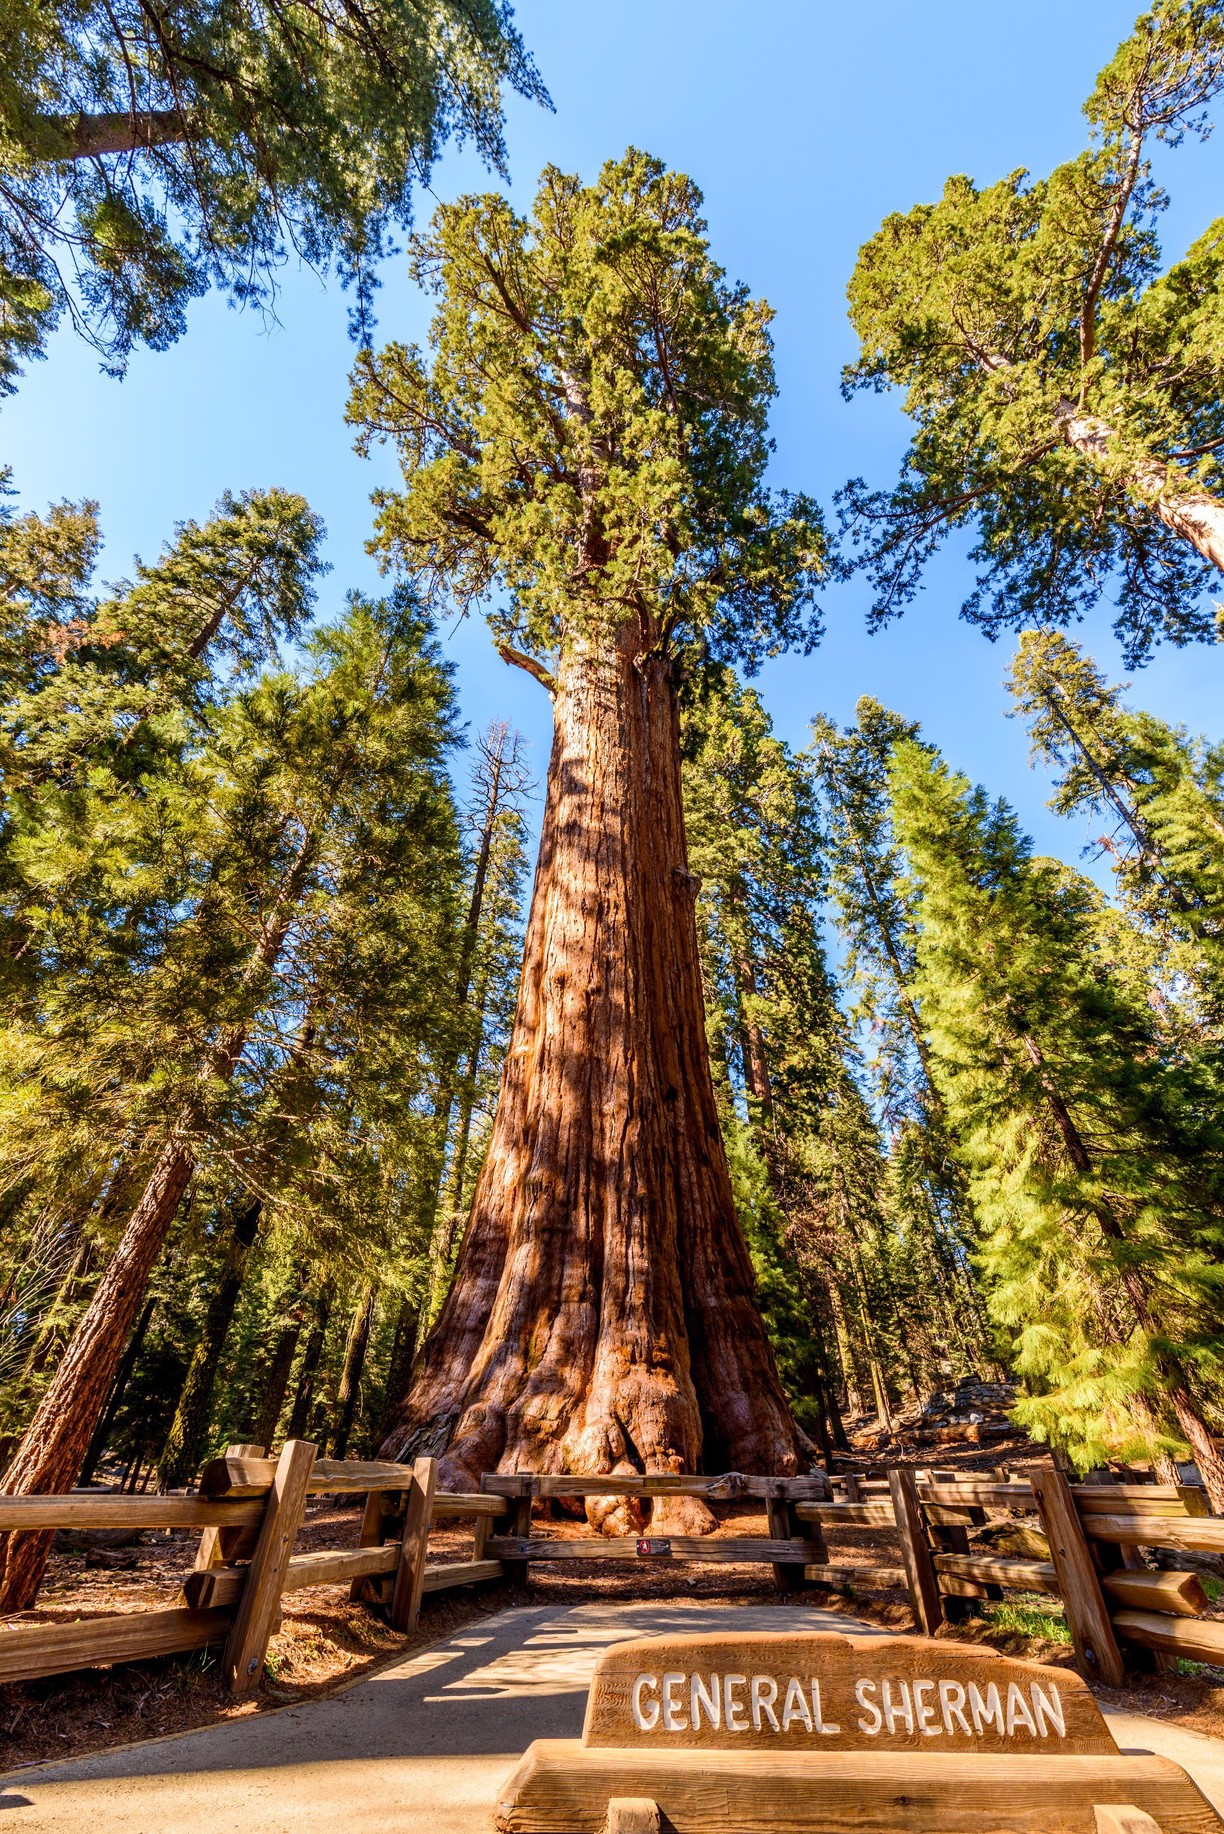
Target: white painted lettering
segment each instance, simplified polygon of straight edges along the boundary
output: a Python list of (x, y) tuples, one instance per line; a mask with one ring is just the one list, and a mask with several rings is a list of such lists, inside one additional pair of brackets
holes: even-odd
[(1036, 1737), (1037, 1728), (1027, 1703), (1018, 1685), (1013, 1681), (1008, 1687), (1006, 1731), (1009, 1737), (1014, 1735), (1017, 1725), (1022, 1724), (1025, 1730)]
[(1004, 1717), (997, 1684), (989, 1683), (984, 1697), (976, 1683), (970, 1681), (968, 1690), (970, 1710), (975, 1732), (980, 1735), (987, 1724), (994, 1724), (1000, 1736), (1004, 1735)]
[(755, 1730), (760, 1731), (762, 1727), (762, 1716), (767, 1717), (775, 1733), (781, 1729), (774, 1708), (778, 1693), (778, 1682), (772, 1677), (753, 1675), (750, 1685), (752, 1723)]
[[(791, 1677), (788, 1682), (782, 1717), (782, 1730), (787, 1732), (794, 1720), (801, 1720), (807, 1731), (813, 1731), (813, 1718), (808, 1708), (801, 1682), (795, 1677)], [(819, 1695), (818, 1683), (813, 1682), (812, 1686), (817, 1703)]]
[(744, 1701), (733, 1693), (734, 1689), (742, 1688), (747, 1685), (747, 1677), (742, 1674), (726, 1674), (723, 1679), (724, 1712), (726, 1729), (732, 1732), (740, 1732), (749, 1729), (747, 1720), (744, 1716), (745, 1708)]
[(663, 1723), (665, 1731), (683, 1731), (688, 1729), (688, 1721), (684, 1714), (682, 1702), (675, 1698), (673, 1690), (682, 1686), (686, 1678), (683, 1672), (673, 1671), (664, 1674), (662, 1681), (662, 1697)]
[(896, 1722), (899, 1717), (904, 1719), (906, 1733), (912, 1735), (914, 1728), (913, 1708), (908, 1684), (904, 1681), (898, 1682), (901, 1698), (899, 1706), (894, 1703), (892, 1695), (892, 1683), (886, 1678), (882, 1683), (882, 1699), (884, 1720), (889, 1734), (893, 1734), (896, 1729)]
[(924, 1695), (932, 1692), (937, 1684), (930, 1680), (915, 1680), (912, 1687), (914, 1710), (919, 1731), (926, 1737), (942, 1736), (942, 1730), (937, 1722), (937, 1716), (935, 1706), (924, 1699)]
[(941, 1680), (939, 1684), (939, 1694), (945, 1731), (951, 1736), (953, 1730), (952, 1721), (956, 1721), (961, 1731), (968, 1737), (972, 1737), (972, 1729), (965, 1715), (964, 1709), (966, 1698), (965, 1688), (962, 1684), (949, 1680)]
[(821, 1705), (820, 1686), (819, 1682), (813, 1678), (811, 1685), (812, 1708), (816, 1732), (826, 1735), (838, 1735), (842, 1729), (839, 1724), (827, 1723), (823, 1720)]
[(693, 1731), (700, 1730), (702, 1710), (714, 1728), (718, 1729), (721, 1723), (721, 1694), (719, 1677), (716, 1673), (711, 1675), (709, 1690), (700, 1675), (694, 1673), (691, 1679), (690, 1700), (690, 1709)]
[(862, 1678), (856, 1683), (855, 1696), (857, 1704), (872, 1716), (871, 1721), (861, 1717), (857, 1723), (861, 1731), (868, 1736), (874, 1736), (878, 1734), (883, 1724), (883, 1717), (873, 1699), (867, 1697), (875, 1693), (877, 1684)]
[(1033, 1683), (1030, 1690), (1038, 1731), (1043, 1738), (1047, 1735), (1047, 1723), (1053, 1726), (1061, 1739), (1066, 1737), (1064, 1714), (1058, 1688), (1052, 1684), (1047, 1692), (1038, 1683)]
[(654, 1690), (658, 1686), (657, 1677), (643, 1673), (637, 1676), (633, 1685), (631, 1701), (634, 1723), (640, 1731), (653, 1731), (659, 1722), (660, 1708), (657, 1700), (651, 1700), (643, 1708), (643, 1694), (648, 1689)]

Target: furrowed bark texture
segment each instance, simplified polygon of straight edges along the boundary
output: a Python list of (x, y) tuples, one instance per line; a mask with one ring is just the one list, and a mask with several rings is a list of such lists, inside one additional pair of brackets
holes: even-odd
[[(443, 1483), (474, 1488), (482, 1471), (659, 1472), (730, 1467), (783, 1474), (805, 1466), (812, 1450), (791, 1419), (754, 1295), (750, 1262), (736, 1218), (708, 1063), (694, 913), (696, 882), (688, 870), (681, 797), (678, 709), (666, 659), (645, 654), (626, 630), (618, 640), (572, 653), (558, 670), (546, 805), (516, 1019), (492, 1137), (448, 1297), (383, 1447), (384, 1457), (443, 1451)], [(619, 1505), (605, 1525), (621, 1527)]]

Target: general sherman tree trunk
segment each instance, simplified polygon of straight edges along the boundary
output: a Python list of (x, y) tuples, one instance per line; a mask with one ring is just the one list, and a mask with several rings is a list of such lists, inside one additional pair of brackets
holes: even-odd
[[(812, 1449), (791, 1419), (755, 1300), (750, 1262), (736, 1219), (708, 1064), (694, 914), (695, 881), (688, 870), (681, 799), (678, 711), (668, 663), (628, 628), (602, 646), (572, 647), (553, 686), (555, 731), (520, 996), (495, 1124), (449, 1296), (422, 1353), (415, 1384), (395, 1416), (383, 1452), (402, 1459), (424, 1448), (443, 1452), (443, 1481), (474, 1489), (481, 1472), (500, 1468), (587, 1473), (735, 1468), (788, 1474), (806, 1463)], [(708, 1512), (668, 1506), (667, 1523), (709, 1524)], [(619, 1508), (599, 1517), (610, 1528), (629, 1513)]]

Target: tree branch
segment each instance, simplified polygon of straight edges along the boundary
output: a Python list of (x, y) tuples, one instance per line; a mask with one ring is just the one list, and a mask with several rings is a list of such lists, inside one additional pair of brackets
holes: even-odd
[[(1137, 126), (1132, 132), (1131, 143), (1125, 171), (1096, 261), (1087, 285), (1081, 313), (1080, 336), (1080, 358), (1082, 369), (1091, 361), (1095, 348), (1095, 315), (1101, 292), (1139, 174), (1143, 142), (1142, 126)], [(1081, 389), (1081, 407), (1084, 401)]]
[(42, 116), (42, 123), (58, 131), (66, 144), (66, 157), (72, 160), (150, 149), (158, 146), (180, 142), (187, 138), (188, 125), (185, 113), (176, 109), (148, 111)]
[(534, 658), (506, 643), (498, 643), (496, 647), (503, 661), (510, 665), (519, 667), (535, 677), (551, 695), (555, 693), (556, 681), (552, 674)]

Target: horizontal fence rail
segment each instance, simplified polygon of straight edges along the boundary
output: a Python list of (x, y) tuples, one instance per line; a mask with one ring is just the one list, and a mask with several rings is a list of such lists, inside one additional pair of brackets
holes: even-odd
[[(1131, 1666), (1184, 1659), (1224, 1664), (1224, 1622), (1215, 1619), (1197, 1573), (1152, 1569), (1139, 1550), (1224, 1554), (1224, 1519), (1210, 1517), (1203, 1491), (1194, 1486), (1122, 1483), (1072, 1484), (1050, 1463), (1002, 1473), (996, 1480), (894, 1466), (877, 1476), (644, 1475), (485, 1474), (479, 1492), (439, 1492), (435, 1459), (412, 1464), (319, 1458), (308, 1442), (289, 1441), (273, 1459), (261, 1447), (235, 1446), (203, 1468), (198, 1494), (130, 1497), (87, 1491), (47, 1497), (0, 1497), (0, 1529), (193, 1528), (201, 1531), (195, 1561), (178, 1600), (167, 1608), (74, 1621), (0, 1626), (0, 1683), (219, 1646), (230, 1688), (239, 1695), (257, 1686), (285, 1594), (340, 1583), (403, 1632), (414, 1628), (424, 1596), (497, 1579), (522, 1582), (535, 1561), (768, 1564), (779, 1588), (816, 1587), (855, 1595), (905, 1588), (917, 1627), (926, 1634), (1010, 1590), (1059, 1598), (1082, 1673), (1117, 1685)], [(706, 1535), (555, 1535), (533, 1532), (533, 1507), (594, 1496), (640, 1501), (683, 1497), (761, 1507), (762, 1532)], [(366, 1495), (359, 1547), (294, 1552), (309, 1497)], [(971, 1539), (992, 1517), (1040, 1529), (1050, 1558), (996, 1551)], [(434, 1524), (470, 1522), (474, 1540), (471, 1558), (429, 1563), (429, 1537)], [(825, 1535), (863, 1531), (895, 1541), (895, 1564), (869, 1546), (862, 1561), (831, 1559)]]

